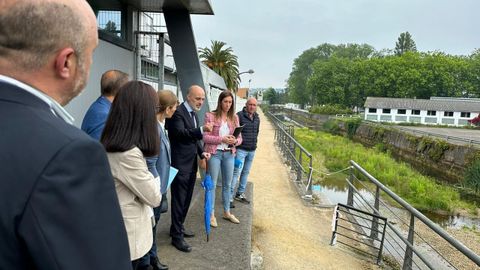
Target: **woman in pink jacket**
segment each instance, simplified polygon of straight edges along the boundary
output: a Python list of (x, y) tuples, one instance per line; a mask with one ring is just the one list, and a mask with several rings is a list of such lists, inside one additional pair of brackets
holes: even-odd
[[(223, 218), (237, 224), (240, 222), (234, 215), (230, 213), (230, 186), (232, 181), (234, 165), (234, 158), (236, 150), (235, 146), (241, 144), (241, 135), (236, 138), (232, 135), (235, 129), (239, 125), (239, 121), (234, 109), (233, 102), (233, 94), (229, 91), (224, 91), (219, 95), (217, 107), (214, 111), (205, 114), (205, 124), (210, 123), (214, 126), (211, 132), (204, 132), (203, 139), (205, 143), (204, 150), (212, 155), (208, 162), (208, 171), (214, 182), (215, 187), (221, 169), (222, 181)], [(217, 227), (217, 223), (214, 212), (215, 198), (215, 190), (213, 190), (211, 224), (212, 227)]]

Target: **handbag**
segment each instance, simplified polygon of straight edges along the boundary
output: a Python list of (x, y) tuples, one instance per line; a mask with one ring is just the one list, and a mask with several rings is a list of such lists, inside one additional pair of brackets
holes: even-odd
[(162, 193), (162, 197), (160, 205), (160, 213), (166, 213), (168, 210), (168, 204), (167, 193), (163, 194)]

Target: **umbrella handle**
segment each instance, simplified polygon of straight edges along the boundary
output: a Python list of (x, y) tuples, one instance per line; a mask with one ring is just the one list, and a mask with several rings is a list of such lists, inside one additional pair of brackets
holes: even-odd
[(208, 161), (205, 157), (205, 173), (208, 173)]

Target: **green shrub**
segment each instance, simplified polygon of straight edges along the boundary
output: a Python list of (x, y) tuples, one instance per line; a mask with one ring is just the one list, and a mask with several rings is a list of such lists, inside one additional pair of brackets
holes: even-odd
[(435, 161), (439, 161), (442, 157), (443, 156), (445, 151), (449, 149), (449, 144), (443, 140), (435, 139), (428, 137), (421, 137), (421, 138), (417, 146), (417, 152), (423, 153), (427, 155), (431, 159)]
[(377, 151), (382, 152), (387, 152), (387, 148), (388, 149), (384, 143), (377, 143), (374, 147)]
[(472, 163), (470, 167), (469, 166), (465, 172), (465, 174), (464, 179), (465, 185), (473, 190), (477, 193), (480, 191), (480, 159), (477, 159)]
[(327, 104), (325, 105), (315, 106), (309, 109), (310, 114), (311, 113), (328, 115), (343, 114), (353, 114), (353, 111), (350, 109), (342, 106), (338, 104)]
[(334, 134), (339, 134), (340, 132), (339, 124), (338, 120), (334, 119), (328, 119), (322, 126), (323, 130), (324, 130), (327, 132)]
[(362, 119), (358, 118), (351, 118), (343, 121), (346, 123), (347, 133), (348, 137), (351, 138), (355, 135), (357, 129), (360, 125), (362, 121)]

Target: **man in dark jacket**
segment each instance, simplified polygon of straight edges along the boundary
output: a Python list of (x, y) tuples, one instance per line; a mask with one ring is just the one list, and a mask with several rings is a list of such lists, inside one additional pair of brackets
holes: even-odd
[(203, 159), (210, 159), (210, 154), (203, 151), (203, 145), (200, 143), (203, 138), (203, 132), (208, 132), (212, 130), (212, 124), (206, 124), (201, 126), (198, 118), (197, 113), (201, 108), (205, 100), (205, 92), (203, 88), (195, 84), (189, 88), (187, 98), (183, 103), (178, 106), (176, 111), (170, 119), (166, 119), (166, 127), (168, 132), (171, 148), (171, 165), (179, 170), (171, 185), (171, 221), (170, 234), (172, 238), (172, 245), (182, 252), (191, 252), (191, 246), (184, 239), (185, 237), (189, 238), (194, 236), (193, 232), (185, 230), (184, 224), (189, 208), (195, 184), (197, 169), (197, 156)]
[[(255, 155), (255, 151), (257, 147), (257, 141), (259, 130), (260, 120), (258, 115), (256, 112), (257, 100), (252, 97), (247, 100), (246, 105), (243, 110), (237, 113), (239, 119), (240, 125), (244, 125), (241, 133), (243, 141), (241, 145), (237, 146), (236, 160), (236, 165), (234, 168), (233, 178), (231, 187), (231, 202), (234, 199), (243, 203), (250, 203), (250, 201), (246, 198), (245, 193), (248, 175)], [(240, 173), (240, 181), (236, 193), (233, 192), (239, 177)]]
[(0, 4), (0, 205), (0, 269), (31, 270), (84, 270), (88, 269), (117, 270), (131, 270), (128, 240), (108, 161), (103, 146), (72, 125), (73, 119), (63, 107), (82, 91), (88, 78), (93, 52), (98, 43), (95, 14), (85, 0), (2, 0)]

